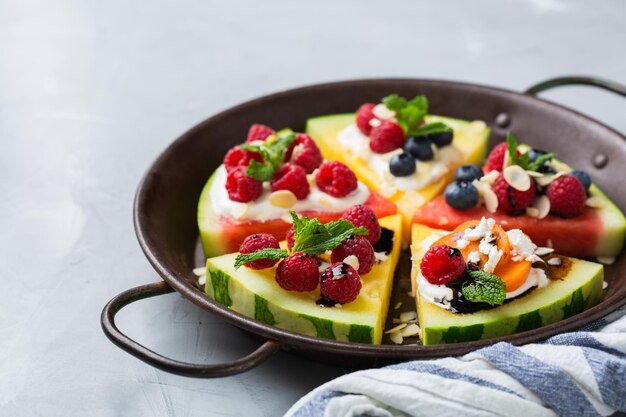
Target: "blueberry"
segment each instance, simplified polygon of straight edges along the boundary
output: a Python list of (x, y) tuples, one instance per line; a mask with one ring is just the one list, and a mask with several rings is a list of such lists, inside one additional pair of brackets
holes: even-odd
[[(530, 163), (534, 163), (538, 158), (548, 153), (548, 152), (535, 148), (531, 148), (528, 152), (529, 159)], [(539, 172), (546, 174), (553, 174), (557, 171), (552, 167), (550, 163), (550, 159), (543, 161), (537, 170)]]
[(453, 139), (453, 131), (446, 131), (448, 132), (435, 133), (424, 136), (433, 142), (438, 148), (444, 147), (451, 144)]
[(476, 206), (479, 199), (479, 195), (477, 189), (471, 183), (460, 181), (456, 181), (451, 183), (446, 187), (444, 195), (448, 205), (455, 209), (465, 211), (463, 210), (468, 210)]
[(454, 176), (455, 180), (460, 181), (471, 182), (475, 179), (479, 179), (483, 176), (483, 172), (479, 165), (472, 164), (467, 164), (459, 167), (456, 171)]
[(579, 170), (575, 170), (569, 173), (571, 175), (577, 178), (583, 185), (586, 191), (588, 191), (591, 185), (591, 180), (589, 175), (585, 171)]
[(415, 158), (421, 161), (428, 161), (433, 159), (434, 155), (431, 146), (432, 142), (424, 139), (420, 137), (409, 137), (406, 141), (404, 145), (404, 150)]
[(402, 177), (412, 175), (416, 170), (416, 163), (414, 157), (406, 153), (395, 155), (391, 158), (389, 165), (390, 171), (394, 176), (398, 177)]

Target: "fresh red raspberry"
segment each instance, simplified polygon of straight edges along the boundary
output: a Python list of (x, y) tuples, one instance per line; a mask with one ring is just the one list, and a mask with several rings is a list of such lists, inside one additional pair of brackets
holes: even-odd
[(334, 197), (340, 198), (349, 194), (357, 188), (358, 182), (354, 173), (343, 163), (336, 161), (324, 162), (319, 169), (316, 175), (316, 182), (319, 189), (324, 192)]
[(404, 132), (398, 124), (387, 120), (383, 120), (380, 125), (372, 129), (370, 133), (370, 141), (369, 145), (371, 150), (376, 153), (386, 153), (402, 147), (405, 140)]
[(305, 199), (308, 195), (310, 191), (310, 187), (304, 170), (301, 166), (290, 163), (286, 163), (280, 167), (278, 171), (274, 175), (270, 183), (272, 191), (285, 190), (291, 191), (299, 200)]
[(368, 235), (365, 235), (371, 244), (375, 244), (380, 239), (381, 233), (381, 228), (377, 218), (373, 210), (367, 206), (361, 205), (357, 205), (348, 209), (343, 213), (342, 218), (351, 222), (356, 227), (360, 227), (362, 226), (368, 229)]
[(361, 279), (357, 271), (351, 266), (342, 262), (338, 262), (330, 265), (323, 273), (321, 277), (321, 285), (320, 290), (322, 297), (335, 303), (345, 304), (355, 300), (358, 296), (362, 286)]
[(223, 161), (227, 172), (231, 171), (238, 166), (247, 167), (252, 159), (258, 162), (263, 162), (263, 156), (258, 153), (242, 149), (238, 146), (235, 146), (228, 151), (225, 156)]
[(498, 210), (509, 212), (518, 212), (524, 210), (533, 203), (536, 196), (536, 187), (534, 181), (531, 180), (529, 189), (525, 191), (516, 190), (507, 183), (503, 175), (500, 175), (492, 185), (492, 191), (496, 194), (498, 201)]
[(322, 155), (318, 147), (310, 136), (305, 134), (297, 134), (296, 139), (288, 149), (285, 155), (285, 160), (300, 166), (304, 168), (305, 172), (308, 174), (312, 173), (315, 169), (319, 167), (323, 161)]
[[(240, 246), (239, 251), (240, 253), (245, 254), (252, 253), (262, 249), (271, 248), (279, 249), (280, 248), (278, 240), (273, 236), (267, 233), (260, 233), (258, 234), (250, 235), (246, 237)], [(277, 260), (265, 259), (260, 259), (247, 263), (245, 266), (252, 269), (264, 269), (273, 267), (276, 264)]]
[(247, 135), (246, 143), (254, 141), (263, 141), (269, 136), (275, 134), (275, 131), (269, 127), (265, 125), (259, 124), (253, 124), (250, 128), (248, 132), (248, 137)]
[(292, 250), (294, 245), (295, 245), (294, 232), (294, 231), (293, 227), (291, 227), (286, 234), (285, 240), (286, 240), (288, 247), (288, 248), (290, 251)]
[[(503, 162), (504, 164), (504, 158), (508, 153), (508, 144), (505, 142), (503, 142), (494, 147), (488, 156), (487, 161), (484, 167), (486, 173), (495, 170), (502, 173)], [(516, 152), (518, 157), (521, 155), (518, 149)]]
[(280, 287), (289, 291), (312, 291), (316, 289), (319, 283), (320, 279), (319, 267), (316, 259), (301, 252), (295, 252), (283, 260), (277, 268), (275, 278)]
[(370, 103), (365, 103), (359, 107), (356, 113), (356, 124), (358, 128), (364, 135), (369, 136), (372, 129), (370, 122), (374, 117), (373, 110), (376, 104)]
[(236, 167), (228, 173), (225, 185), (230, 199), (237, 202), (247, 202), (256, 200), (263, 193), (263, 186), (261, 182), (245, 175), (245, 167)]
[(583, 210), (585, 206), (585, 202), (587, 197), (585, 188), (581, 181), (572, 175), (566, 175), (558, 178), (551, 182), (546, 191), (546, 195), (550, 202), (550, 209), (552, 213), (564, 217), (574, 217), (579, 215)]
[(429, 283), (436, 285), (444, 285), (458, 280), (466, 271), (466, 265), (463, 256), (459, 250), (445, 245), (438, 245), (429, 248), (422, 259), (420, 267), (421, 273)]
[(344, 261), (348, 256), (353, 255), (358, 259), (359, 265), (357, 272), (361, 275), (367, 274), (372, 268), (375, 262), (375, 253), (371, 243), (369, 241), (365, 236), (357, 235), (349, 238), (340, 245), (333, 249), (331, 255), (331, 262), (335, 263)]

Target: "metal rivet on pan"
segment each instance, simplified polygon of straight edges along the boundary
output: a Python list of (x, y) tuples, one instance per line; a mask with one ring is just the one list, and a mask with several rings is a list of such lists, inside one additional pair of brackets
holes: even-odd
[(495, 123), (498, 127), (502, 128), (505, 128), (509, 126), (510, 122), (511, 122), (510, 117), (508, 114), (503, 112), (503, 113), (498, 114), (495, 119)]
[(607, 155), (605, 154), (599, 153), (594, 156), (592, 162), (595, 167), (599, 169), (604, 168), (607, 164), (609, 159)]

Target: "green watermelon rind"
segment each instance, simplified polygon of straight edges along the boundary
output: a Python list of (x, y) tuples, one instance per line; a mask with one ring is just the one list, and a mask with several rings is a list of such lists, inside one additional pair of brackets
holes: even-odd
[[(604, 276), (603, 265), (571, 258), (572, 262), (572, 270), (559, 286), (559, 282), (550, 283), (547, 287), (535, 290), (528, 295), (503, 306), (490, 310), (467, 314), (452, 313), (429, 303), (420, 296), (419, 302), (427, 306), (421, 314), (422, 340), (423, 345), (463, 342), (495, 338), (529, 330), (551, 324), (580, 313), (601, 301)], [(576, 284), (563, 294), (558, 295), (559, 290), (566, 285), (571, 287), (572, 280), (576, 280)], [(539, 307), (535, 305), (546, 297), (546, 303)]]
[[(228, 307), (232, 310), (270, 325), (310, 336), (341, 341), (360, 343), (372, 343), (374, 335), (374, 327), (366, 324), (355, 323), (355, 316), (349, 317), (353, 320), (330, 319), (287, 309), (280, 303), (264, 297), (252, 291), (236, 278), (224, 271), (224, 266), (233, 265), (236, 254), (230, 254), (207, 259), (207, 278), (205, 288), (205, 292), (208, 297)], [(337, 309), (333, 315), (341, 317), (342, 311)], [(311, 300), (313, 306), (315, 300)]]
[(214, 256), (227, 252), (226, 246), (222, 243), (224, 231), (217, 216), (214, 213), (210, 196), (210, 191), (212, 184), (216, 177), (217, 170), (215, 170), (206, 183), (202, 191), (198, 202), (197, 215), (197, 219), (201, 242), (205, 256), (208, 257)]

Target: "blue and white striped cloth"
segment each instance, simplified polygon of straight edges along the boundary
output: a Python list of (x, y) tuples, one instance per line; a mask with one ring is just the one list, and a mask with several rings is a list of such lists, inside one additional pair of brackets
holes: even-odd
[(532, 344), (516, 347), (506, 343), (499, 343), (459, 357), (424, 361), (413, 361), (378, 369), (371, 369), (348, 374), (324, 384), (302, 398), (286, 413), (286, 417), (323, 417), (470, 416), (551, 416), (608, 416), (618, 411), (626, 412), (626, 306), (614, 313), (576, 332), (563, 334), (551, 338), (540, 344)]

